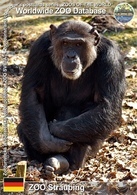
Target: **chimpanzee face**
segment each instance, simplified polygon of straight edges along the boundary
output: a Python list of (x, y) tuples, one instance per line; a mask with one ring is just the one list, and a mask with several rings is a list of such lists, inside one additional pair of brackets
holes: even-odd
[(61, 41), (62, 54), (61, 71), (63, 76), (70, 79), (75, 79), (79, 78), (82, 73), (82, 66), (83, 52), (86, 46), (85, 43), (84, 39), (80, 38), (71, 38), (70, 35), (67, 35), (67, 37), (63, 37), (60, 41)]
[[(53, 25), (49, 26), (51, 27), (51, 37), (52, 45), (50, 49), (52, 50), (52, 58), (55, 65), (61, 72), (64, 77), (74, 80), (79, 78), (84, 71), (91, 65), (96, 58), (97, 57), (96, 46), (98, 44), (99, 40), (99, 36), (97, 32), (93, 30), (93, 28), (89, 25), (83, 22), (83, 25), (76, 28), (76, 24), (74, 30), (73, 26), (69, 26), (69, 22), (68, 22), (63, 24), (57, 28)], [(75, 22), (73, 23), (79, 23), (77, 22), (73, 21)]]

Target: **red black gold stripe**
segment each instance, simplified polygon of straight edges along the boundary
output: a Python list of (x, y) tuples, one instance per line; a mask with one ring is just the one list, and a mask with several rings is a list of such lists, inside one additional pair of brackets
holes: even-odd
[(6, 192), (24, 192), (24, 179), (22, 178), (4, 178), (3, 185), (3, 191)]

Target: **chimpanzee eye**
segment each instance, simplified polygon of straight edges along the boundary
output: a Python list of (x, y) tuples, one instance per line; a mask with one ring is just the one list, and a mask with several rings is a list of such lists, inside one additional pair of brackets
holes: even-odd
[(79, 47), (83, 44), (81, 43), (76, 43), (76, 46)]
[(68, 45), (68, 42), (67, 41), (63, 41), (63, 45), (66, 46)]

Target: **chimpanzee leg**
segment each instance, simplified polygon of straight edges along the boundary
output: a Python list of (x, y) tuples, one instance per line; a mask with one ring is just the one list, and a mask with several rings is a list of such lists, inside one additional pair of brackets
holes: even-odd
[(79, 169), (81, 166), (82, 168), (85, 162), (86, 156), (86, 155), (88, 147), (87, 145), (84, 145), (77, 143), (75, 144), (71, 147), (71, 148), (65, 155), (65, 156), (67, 159), (70, 165), (70, 169), (73, 170)]
[(103, 143), (103, 140), (95, 140), (97, 141), (92, 144), (94, 145), (83, 145), (79, 143), (73, 144), (70, 149), (66, 154), (67, 155), (65, 155), (70, 165), (70, 169), (73, 170), (79, 169), (80, 168), (84, 166), (85, 162), (86, 161), (88, 156), (92, 157), (91, 158), (95, 157), (97, 153), (101, 147)]
[[(70, 170), (75, 170), (81, 168), (79, 167), (83, 167), (88, 156), (94, 157), (98, 151), (101, 146), (103, 142), (104, 141), (99, 140), (95, 140), (95, 142), (93, 142), (91, 146), (84, 144), (78, 143), (74, 143), (68, 151), (68, 152), (63, 153), (63, 155), (59, 155), (53, 156), (49, 158), (45, 161), (45, 171), (47, 175), (51, 176), (55, 173), (56, 174), (61, 174), (65, 172), (70, 168)], [(80, 112), (78, 108), (64, 107), (57, 112), (55, 117), (57, 120), (58, 121), (64, 121), (68, 119), (76, 116), (79, 115)], [(93, 108), (96, 106), (92, 105), (87, 105), (87, 109), (92, 106)]]
[(68, 152), (63, 155), (56, 155), (47, 159), (45, 162), (45, 172), (47, 176), (54, 176), (54, 174), (61, 174), (67, 172), (70, 167), (70, 170), (74, 170), (78, 169), (84, 165), (86, 159), (86, 155), (88, 147), (89, 146), (85, 146), (78, 144), (74, 144)]
[[(79, 168), (84, 157), (85, 150), (85, 146), (81, 146), (80, 144), (74, 144), (68, 152), (64, 153), (61, 156), (60, 154), (53, 156), (49, 158), (45, 161), (45, 171), (46, 175), (51, 176), (53, 176), (55, 172), (55, 174), (61, 174), (67, 172), (69, 168), (73, 167), (73, 171), (77, 166)], [(68, 107), (62, 107), (55, 115), (55, 119), (58, 121), (62, 121), (78, 115), (79, 114), (79, 110), (74, 108)]]

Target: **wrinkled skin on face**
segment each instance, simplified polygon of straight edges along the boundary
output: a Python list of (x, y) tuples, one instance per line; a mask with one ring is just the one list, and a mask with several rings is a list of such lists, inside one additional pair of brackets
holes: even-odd
[(85, 23), (79, 22), (75, 22), (75, 21), (72, 23), (66, 22), (59, 26), (58, 28), (53, 25), (50, 26), (51, 30), (51, 39), (52, 45), (50, 48), (52, 52), (52, 58), (56, 66), (61, 72), (64, 77), (74, 80), (79, 78), (84, 71), (91, 65), (96, 58), (97, 56), (96, 47), (99, 42), (100, 38), (99, 35), (96, 30), (95, 30), (89, 25)]

